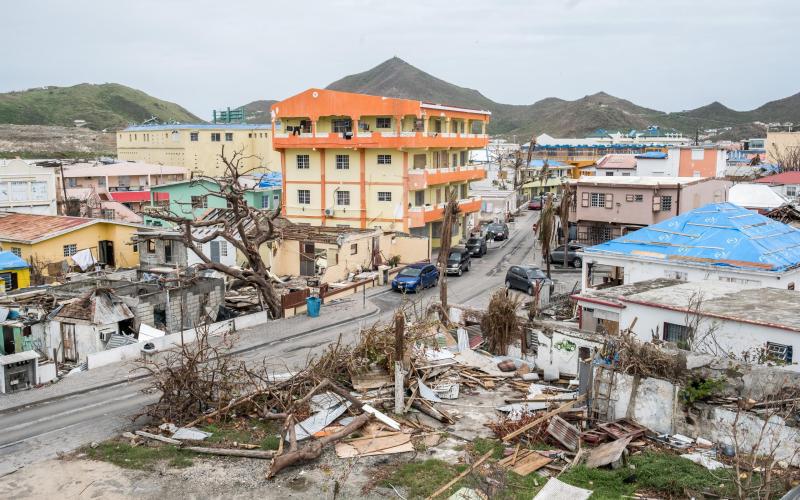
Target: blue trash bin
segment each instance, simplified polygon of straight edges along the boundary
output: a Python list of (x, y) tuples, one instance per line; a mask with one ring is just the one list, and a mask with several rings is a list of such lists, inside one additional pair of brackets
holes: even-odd
[(321, 303), (321, 299), (317, 297), (308, 297), (306, 300), (307, 308), (307, 312), (309, 317), (318, 317), (320, 312)]

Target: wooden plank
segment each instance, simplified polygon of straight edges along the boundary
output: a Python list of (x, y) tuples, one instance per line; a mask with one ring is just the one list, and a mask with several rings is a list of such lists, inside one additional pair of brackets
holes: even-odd
[(534, 452), (518, 462), (515, 466), (511, 468), (511, 471), (521, 476), (526, 476), (532, 472), (533, 472), (552, 462), (551, 458), (540, 455)]
[(427, 496), (427, 500), (430, 500), (440, 495), (448, 490), (452, 486), (472, 472), (476, 468), (493, 454), (495, 450), (490, 450), (482, 456), (474, 463), (468, 468), (461, 473), (456, 477), (440, 488), (428, 497)]
[(587, 457), (586, 468), (595, 468), (610, 464), (620, 459), (626, 447), (632, 439), (629, 435), (628, 437), (600, 445), (589, 452)]
[(545, 421), (549, 418), (571, 408), (578, 403), (583, 401), (587, 398), (585, 393), (574, 400), (562, 405), (554, 410), (548, 412), (522, 427), (508, 434), (502, 438), (502, 441), (508, 441), (514, 438)]

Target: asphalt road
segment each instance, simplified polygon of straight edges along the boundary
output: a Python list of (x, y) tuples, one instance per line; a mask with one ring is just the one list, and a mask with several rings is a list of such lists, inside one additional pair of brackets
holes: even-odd
[[(28, 407), (0, 416), (0, 477), (26, 465), (55, 457), (57, 453), (70, 451), (88, 443), (108, 439), (133, 426), (132, 418), (143, 411), (144, 406), (156, 399), (156, 395), (142, 393), (146, 380), (126, 383)], [(278, 372), (303, 366), (308, 359), (341, 337), (344, 342), (353, 342), (361, 326), (379, 321), (390, 320), (395, 309), (406, 301), (421, 311), (438, 298), (438, 286), (418, 294), (405, 295), (387, 290), (374, 294), (368, 299), (380, 308), (380, 313), (371, 318), (274, 341), (238, 355), (251, 364), (263, 364)], [(527, 213), (518, 219), (518, 228), (507, 242), (494, 243), (485, 257), (472, 260), (471, 270), (460, 277), (448, 276), (448, 300), (452, 303), (468, 304), (479, 307), (486, 305), (493, 290), (503, 285), (506, 271), (510, 265), (525, 263), (541, 264), (540, 254), (536, 250), (531, 230), (538, 213)], [(573, 284), (579, 277), (575, 270), (563, 270), (554, 265), (552, 278)]]

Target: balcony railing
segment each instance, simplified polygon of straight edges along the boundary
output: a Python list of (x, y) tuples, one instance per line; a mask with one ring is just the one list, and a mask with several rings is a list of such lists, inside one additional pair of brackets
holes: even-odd
[(337, 148), (342, 147), (379, 147), (389, 148), (460, 147), (476, 148), (485, 147), (488, 141), (488, 134), (475, 134), (402, 131), (399, 135), (395, 132), (374, 131), (369, 132), (359, 131), (361, 132), (346, 135), (341, 133), (329, 132), (304, 133), (300, 134), (274, 133), (273, 143), (276, 148), (305, 147)]
[[(443, 214), (446, 203), (437, 204), (414, 207), (409, 208), (409, 228), (422, 227), (427, 223), (438, 221), (443, 219)], [(462, 213), (470, 213), (479, 211), (482, 204), (482, 197), (475, 196), (459, 200), (459, 208)]]
[(424, 189), (428, 186), (447, 183), (469, 181), (484, 179), (487, 175), (483, 165), (465, 165), (467, 166), (441, 168), (437, 169), (430, 168), (409, 170), (409, 189), (415, 190)]

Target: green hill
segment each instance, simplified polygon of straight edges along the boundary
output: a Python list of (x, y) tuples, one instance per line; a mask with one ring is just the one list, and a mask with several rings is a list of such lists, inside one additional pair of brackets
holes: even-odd
[(47, 87), (0, 94), (0, 123), (24, 125), (45, 125), (74, 126), (74, 120), (86, 120), (87, 127), (97, 130), (121, 128), (133, 122), (141, 122), (155, 116), (159, 121), (202, 122), (199, 118), (177, 104), (158, 99), (138, 90), (117, 84), (81, 84), (69, 87)]
[(767, 103), (751, 111), (736, 111), (717, 102), (692, 110), (668, 113), (640, 106), (626, 100), (601, 92), (571, 101), (554, 98), (547, 98), (530, 105), (511, 105), (494, 102), (476, 90), (454, 85), (431, 75), (395, 57), (367, 71), (345, 77), (330, 84), (328, 89), (404, 98), (410, 98), (440, 103), (488, 110), (493, 113), (490, 133), (510, 136), (517, 135), (525, 138), (545, 132), (553, 136), (574, 137), (588, 135), (600, 127), (609, 131), (639, 129), (654, 125), (676, 129), (691, 136), (698, 129), (733, 127), (727, 135), (753, 136), (763, 132), (763, 127), (752, 122), (800, 122), (800, 94)]
[(256, 124), (266, 124), (271, 123), (270, 114), (270, 107), (278, 101), (272, 100), (257, 100), (244, 105), (245, 115), (245, 119), (247, 123)]

